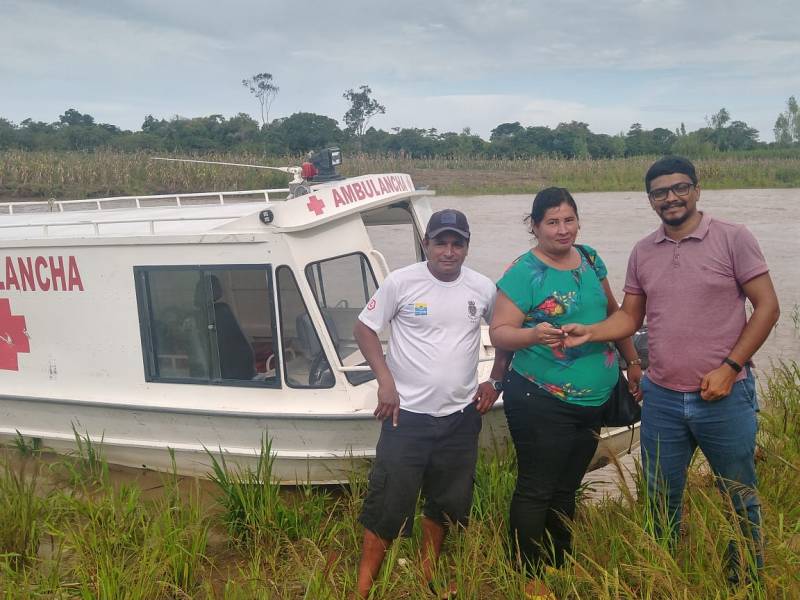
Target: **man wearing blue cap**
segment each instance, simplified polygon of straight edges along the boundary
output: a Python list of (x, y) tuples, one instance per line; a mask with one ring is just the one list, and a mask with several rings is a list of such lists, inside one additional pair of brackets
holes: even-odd
[[(425, 500), (423, 515), (422, 572), (429, 583), (449, 524), (466, 525), (472, 502), (472, 492), (482, 415), (490, 409), (499, 395), (506, 362), (505, 353), (497, 353), (489, 381), (478, 384), (477, 371), (481, 337), (481, 319), (490, 322), (496, 288), (490, 279), (462, 265), (469, 250), (470, 232), (466, 216), (458, 210), (446, 209), (431, 215), (423, 242), (427, 260), (392, 272), (364, 308), (354, 329), (355, 337), (378, 382), (378, 404), (374, 415), (383, 422), (367, 494), (359, 520), (365, 528), (358, 578), (358, 595), (366, 599), (392, 539), (411, 533), (417, 499), (421, 490)], [(391, 324), (387, 353), (385, 357), (377, 334)]]

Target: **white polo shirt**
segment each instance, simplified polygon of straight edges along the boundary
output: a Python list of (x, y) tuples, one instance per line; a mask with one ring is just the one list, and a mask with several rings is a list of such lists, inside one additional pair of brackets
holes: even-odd
[(459, 278), (451, 282), (440, 281), (432, 275), (424, 261), (394, 271), (386, 279), (359, 316), (360, 321), (377, 333), (391, 325), (386, 361), (396, 383), (402, 409), (434, 416), (446, 416), (464, 408), (472, 401), (477, 389), (477, 371), (480, 343), (481, 320), (490, 321), (496, 293), (495, 285), (490, 279), (466, 267), (462, 267)]

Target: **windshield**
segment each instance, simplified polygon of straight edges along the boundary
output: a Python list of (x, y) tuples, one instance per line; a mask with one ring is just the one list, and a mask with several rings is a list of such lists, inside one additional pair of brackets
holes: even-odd
[(362, 218), (373, 248), (379, 252), (385, 260), (390, 271), (421, 261), (424, 257), (421, 244), (421, 239), (414, 222), (410, 209), (409, 202), (406, 201), (363, 213)]
[[(353, 332), (358, 316), (377, 289), (377, 282), (369, 262), (363, 253), (354, 253), (342, 256), (311, 263), (305, 269), (306, 275), (323, 318), (325, 325), (342, 365), (346, 367), (368, 365), (358, 348)], [(345, 372), (349, 383), (356, 385), (374, 378), (372, 371)], [(379, 336), (385, 350), (386, 332)]]

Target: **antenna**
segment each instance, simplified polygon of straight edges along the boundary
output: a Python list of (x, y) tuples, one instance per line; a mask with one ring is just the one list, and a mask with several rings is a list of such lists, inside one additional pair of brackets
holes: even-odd
[(208, 164), (243, 167), (273, 170), (284, 172), (293, 176), (289, 184), (298, 184), (304, 182), (301, 173), (302, 169), (299, 167), (278, 167), (222, 162), (191, 159), (170, 158), (160, 157), (151, 157), (151, 160), (155, 160), (192, 163)]

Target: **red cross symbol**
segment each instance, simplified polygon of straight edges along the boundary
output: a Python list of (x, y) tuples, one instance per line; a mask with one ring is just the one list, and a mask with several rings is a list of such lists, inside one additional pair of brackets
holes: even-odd
[(324, 210), (325, 205), (323, 200), (318, 199), (315, 195), (311, 195), (309, 201), (307, 204), (308, 210), (318, 216), (322, 214)]
[(11, 314), (9, 299), (0, 299), (0, 369), (19, 371), (18, 353), (29, 353), (30, 349), (26, 326), (25, 317)]

